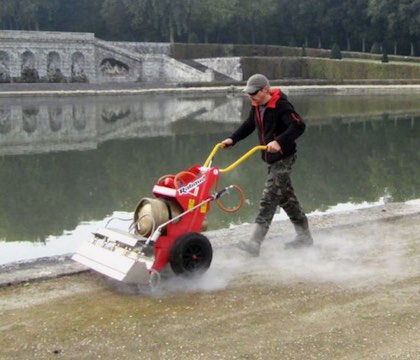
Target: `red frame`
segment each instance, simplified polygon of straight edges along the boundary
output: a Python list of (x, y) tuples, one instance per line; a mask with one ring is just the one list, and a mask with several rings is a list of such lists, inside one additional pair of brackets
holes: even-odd
[[(152, 192), (158, 198), (175, 199), (182, 208), (184, 212), (189, 210), (195, 206), (211, 198), (210, 192), (218, 178), (220, 173), (219, 169), (215, 167), (205, 168), (199, 165), (195, 165), (184, 172), (184, 177), (181, 172), (179, 179), (186, 182), (183, 186), (176, 187), (173, 181), (167, 181), (163, 180), (154, 186)], [(180, 236), (190, 232), (200, 232), (204, 221), (207, 214), (210, 210), (210, 201), (187, 213), (183, 214), (179, 220), (166, 226), (166, 234), (159, 237), (154, 246), (155, 259), (150, 271), (154, 270), (159, 272), (169, 263), (170, 259), (171, 250), (175, 242)], [(191, 179), (191, 173), (195, 175), (195, 178)]]

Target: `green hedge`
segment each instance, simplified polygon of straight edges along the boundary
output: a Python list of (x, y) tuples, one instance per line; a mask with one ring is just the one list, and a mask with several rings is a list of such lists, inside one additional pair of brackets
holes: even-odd
[(308, 68), (307, 70), (308, 64), (307, 58), (297, 57), (245, 57), (241, 59), (241, 64), (245, 80), (254, 73), (263, 73), (270, 79), (284, 79), (303, 78), (307, 78)]
[[(218, 57), (230, 57), (234, 56), (243, 57), (249, 57), (253, 56), (262, 57), (298, 57), (302, 55), (302, 47), (292, 47), (268, 45), (252, 45), (218, 44), (200, 44), (174, 43), (171, 46), (171, 56), (177, 59), (192, 59)], [(363, 52), (355, 52), (341, 51), (343, 58), (353, 58), (360, 59), (381, 60), (382, 55)], [(306, 55), (309, 57), (326, 58), (330, 58), (331, 50), (327, 49), (309, 48), (305, 48)], [(420, 57), (415, 57), (395, 56), (389, 55), (389, 60), (394, 61), (415, 62), (420, 63)]]
[(353, 61), (325, 59), (314, 58), (305, 60), (308, 61), (307, 73), (302, 73), (302, 78), (317, 79), (335, 80), (370, 79), (420, 79), (420, 64), (385, 63), (370, 61), (363, 61), (351, 60)]
[(276, 46), (264, 45), (245, 45), (223, 44), (193, 44), (175, 43), (171, 45), (171, 56), (177, 59), (194, 59), (201, 58), (224, 57), (262, 56), (299, 56), (302, 50), (299, 48)]
[(172, 56), (177, 59), (189, 59), (223, 57), (240, 57), (245, 80), (255, 72), (265, 73), (269, 79), (311, 79), (332, 81), (355, 80), (411, 80), (420, 79), (420, 57), (389, 56), (389, 63), (381, 63), (382, 55), (377, 54), (341, 51), (343, 59), (339, 60), (330, 59), (331, 51), (326, 49), (305, 48), (306, 56), (302, 58), (302, 48), (298, 47), (273, 46), (269, 45), (244, 45), (222, 44), (190, 44), (176, 43), (171, 45)]
[(240, 59), (245, 79), (254, 73), (264, 73), (269, 79), (317, 79), (334, 81), (351, 80), (370, 80), (379, 79), (383, 80), (398, 79), (420, 79), (420, 64), (406, 63), (383, 63), (378, 60), (377, 61), (337, 60), (321, 58), (299, 57), (245, 57)]

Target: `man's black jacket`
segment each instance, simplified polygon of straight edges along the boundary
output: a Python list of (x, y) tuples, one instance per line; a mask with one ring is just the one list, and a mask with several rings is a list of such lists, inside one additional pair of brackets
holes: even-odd
[(258, 130), (258, 136), (261, 145), (265, 145), (274, 140), (278, 142), (280, 146), (280, 151), (276, 153), (270, 153), (263, 151), (262, 157), (264, 161), (270, 164), (279, 160), (287, 157), (295, 153), (297, 148), (295, 140), (305, 131), (305, 124), (285, 95), (278, 89), (273, 89), (270, 93), (272, 97), (261, 112), (257, 103), (253, 103), (248, 117), (230, 137), (233, 141), (233, 144), (245, 138), (249, 135), (256, 129)]

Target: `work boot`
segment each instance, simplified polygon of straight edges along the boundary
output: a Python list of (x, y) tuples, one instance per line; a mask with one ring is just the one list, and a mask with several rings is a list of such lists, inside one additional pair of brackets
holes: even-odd
[(247, 252), (250, 256), (258, 257), (260, 252), (260, 247), (268, 230), (263, 226), (259, 223), (255, 224), (250, 239), (246, 241), (240, 241), (237, 245), (238, 248), (242, 250)]
[(294, 224), (295, 229), (297, 234), (294, 240), (289, 242), (285, 244), (285, 249), (294, 249), (306, 247), (309, 247), (313, 245), (313, 239), (310, 232), (308, 223), (307, 219), (300, 224)]

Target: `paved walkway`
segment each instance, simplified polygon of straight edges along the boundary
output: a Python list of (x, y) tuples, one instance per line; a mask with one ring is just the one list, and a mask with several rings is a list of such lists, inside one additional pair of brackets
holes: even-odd
[[(395, 221), (395, 233), (399, 232), (398, 226), (406, 226), (411, 223), (416, 224), (420, 222), (420, 199), (402, 203), (393, 203), (357, 210), (314, 216), (310, 217), (311, 228), (315, 239), (333, 231), (337, 232), (341, 229), (349, 236), (357, 232), (359, 226), (371, 223), (373, 229), (383, 223), (398, 219), (403, 219), (402, 223)], [(8, 286), (26, 282), (37, 279), (45, 279), (80, 273), (89, 270), (70, 259), (71, 254), (52, 258), (44, 258), (30, 262), (16, 263), (0, 267), (0, 287)], [(248, 238), (251, 225), (245, 224), (234, 228), (218, 230), (206, 233), (215, 249), (219, 251), (226, 247), (230, 247), (239, 241)], [(266, 240), (269, 247), (289, 240), (293, 235), (292, 227), (289, 221), (277, 221), (272, 224)]]

